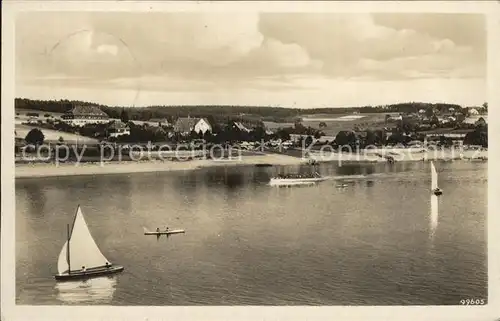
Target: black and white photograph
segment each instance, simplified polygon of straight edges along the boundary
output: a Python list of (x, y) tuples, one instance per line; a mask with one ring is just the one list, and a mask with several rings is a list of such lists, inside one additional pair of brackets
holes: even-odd
[[(8, 161), (13, 170), (2, 168), (2, 259), (12, 253), (13, 275), (2, 267), (2, 302), (11, 293), (14, 306), (54, 307), (113, 306), (203, 307), (254, 306), (280, 307), (321, 306), (467, 306), (464, 316), (478, 308), (492, 319), (491, 277), (499, 273), (489, 268), (489, 182), (488, 125), (495, 108), (491, 83), (491, 18), (486, 1), (475, 11), (428, 10), (396, 10), (395, 1), (373, 10), (374, 4), (358, 2), (354, 9), (319, 3), (267, 2), (241, 3), (177, 3), (175, 7), (135, 2), (105, 1), (110, 10), (82, 3), (36, 6), (26, 1), (14, 15), (15, 1), (6, 1), (11, 13), (10, 47), (11, 61), (2, 52), (4, 82), (11, 83), (8, 97), (2, 88), (2, 165)], [(14, 243), (7, 250), (7, 229)], [(10, 208), (4, 207), (4, 197), (11, 197)], [(8, 278), (13, 291), (3, 291)]]

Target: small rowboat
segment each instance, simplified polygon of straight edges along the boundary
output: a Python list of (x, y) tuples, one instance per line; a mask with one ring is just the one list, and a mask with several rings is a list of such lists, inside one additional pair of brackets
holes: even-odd
[(156, 236), (165, 235), (169, 236), (168, 235), (185, 233), (185, 230), (183, 229), (177, 229), (158, 231), (150, 231), (144, 227), (144, 235), (158, 235)]

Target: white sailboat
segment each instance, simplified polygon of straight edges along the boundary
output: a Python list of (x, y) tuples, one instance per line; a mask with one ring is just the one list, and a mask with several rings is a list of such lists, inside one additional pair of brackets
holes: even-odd
[(56, 280), (69, 280), (86, 278), (111, 274), (123, 271), (123, 267), (118, 265), (112, 264), (101, 252), (93, 238), (84, 219), (80, 206), (78, 205), (72, 227), (68, 226), (68, 238), (61, 250), (58, 260), (58, 274), (55, 275)]
[(441, 189), (438, 186), (438, 177), (437, 172), (435, 167), (434, 162), (431, 161), (431, 181), (432, 179), (431, 185), (431, 189), (433, 194), (436, 195), (440, 195), (443, 193)]

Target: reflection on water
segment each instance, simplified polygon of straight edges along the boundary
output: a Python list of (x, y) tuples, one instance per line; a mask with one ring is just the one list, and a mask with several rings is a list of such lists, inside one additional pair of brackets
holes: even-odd
[(31, 212), (39, 216), (43, 216), (44, 210), (46, 206), (47, 202), (47, 192), (39, 187), (39, 185), (33, 184), (26, 184), (25, 190), (27, 198), (32, 201), (28, 203), (31, 208)]
[(101, 277), (97, 278), (93, 278), (85, 280), (77, 281), (58, 282), (54, 285), (57, 292), (57, 299), (65, 303), (72, 304), (92, 303), (93, 304), (107, 304), (111, 302), (114, 293), (116, 289), (116, 279), (111, 277)]
[(431, 199), (430, 224), (430, 234), (431, 240), (433, 240), (436, 230), (438, 223), (438, 217), (439, 209), (438, 196), (431, 194)]

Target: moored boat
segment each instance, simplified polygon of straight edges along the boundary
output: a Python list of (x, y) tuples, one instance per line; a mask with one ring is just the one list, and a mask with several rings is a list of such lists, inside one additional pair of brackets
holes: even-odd
[(311, 185), (328, 179), (328, 177), (322, 177), (317, 173), (313, 175), (279, 175), (270, 179), (269, 185), (276, 186), (281, 186), (304, 185)]
[(255, 167), (271, 167), (274, 165), (265, 163), (258, 163), (260, 164), (255, 164)]

